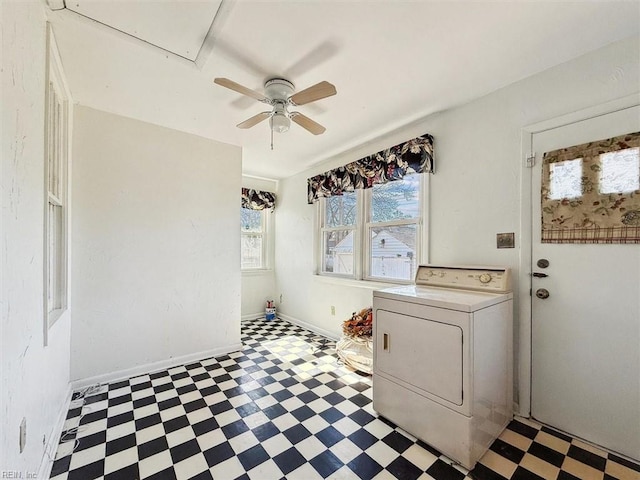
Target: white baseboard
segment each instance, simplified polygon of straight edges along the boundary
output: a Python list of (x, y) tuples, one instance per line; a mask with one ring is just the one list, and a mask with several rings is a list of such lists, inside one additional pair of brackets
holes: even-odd
[(256, 313), (243, 315), (241, 317), (241, 321), (252, 320), (265, 317), (265, 312), (260, 312)]
[(331, 339), (337, 341), (340, 337), (333, 332), (330, 332), (307, 322), (298, 319), (285, 314), (278, 313), (277, 317), (296, 325), (297, 325), (313, 332)]
[(48, 436), (38, 474), (37, 479), (49, 479), (60, 439), (64, 426), (68, 412), (73, 392), (71, 384), (69, 382), (66, 394), (65, 400), (62, 405), (55, 423), (52, 430)]
[(242, 343), (238, 343), (218, 348), (172, 358), (165, 360), (150, 363), (130, 368), (109, 373), (86, 378), (72, 381), (71, 386), (72, 390), (75, 391), (92, 385), (108, 383), (124, 380), (137, 376), (149, 373), (152, 373), (188, 363), (227, 354), (242, 349)]

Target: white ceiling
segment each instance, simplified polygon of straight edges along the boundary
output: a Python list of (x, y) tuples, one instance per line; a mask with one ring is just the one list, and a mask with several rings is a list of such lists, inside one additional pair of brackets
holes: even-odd
[[(67, 8), (53, 13), (51, 18), (74, 100), (81, 104), (243, 147), (243, 173), (279, 179), (303, 170), (324, 159), (361, 144), (429, 114), (458, 105), (620, 39), (640, 34), (640, 2), (636, 1), (407, 1), (240, 1), (220, 1), (152, 0), (127, 1), (66, 0)], [(294, 124), (288, 133), (274, 135), (275, 150), (270, 150), (268, 121), (247, 130), (236, 129), (235, 125), (266, 108), (260, 103), (212, 83), (213, 77), (226, 77), (260, 92), (264, 81), (275, 76), (288, 78), (300, 90), (326, 79), (335, 85), (339, 94), (296, 109), (328, 128), (324, 134), (316, 137)], [(99, 23), (85, 18), (92, 15)]]
[(65, 5), (68, 10), (96, 21), (192, 61), (195, 61), (221, 4), (223, 0), (211, 0), (194, 2), (166, 1), (130, 1), (125, 6), (122, 2), (86, 0), (66, 0)]

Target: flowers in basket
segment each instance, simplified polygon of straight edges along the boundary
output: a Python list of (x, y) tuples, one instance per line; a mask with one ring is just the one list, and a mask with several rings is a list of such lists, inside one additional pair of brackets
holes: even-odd
[(370, 336), (372, 335), (372, 326), (373, 320), (371, 307), (360, 310), (360, 312), (354, 312), (351, 318), (343, 322), (343, 332), (345, 336), (355, 338), (355, 337)]
[(343, 337), (336, 343), (336, 352), (339, 358), (348, 366), (365, 374), (372, 374), (373, 368), (373, 351), (372, 328), (373, 321), (372, 308), (366, 308), (358, 312), (354, 312), (351, 318), (343, 322)]

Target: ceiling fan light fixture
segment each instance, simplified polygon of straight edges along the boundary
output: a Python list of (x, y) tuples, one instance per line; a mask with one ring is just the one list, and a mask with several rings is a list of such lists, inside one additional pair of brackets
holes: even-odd
[(270, 126), (272, 131), (279, 133), (284, 133), (288, 131), (290, 127), (291, 122), (289, 118), (286, 114), (278, 112), (271, 116), (270, 121)]
[(269, 118), (271, 138), (271, 146), (273, 150), (273, 132), (284, 133), (290, 129), (291, 120), (315, 136), (326, 132), (326, 128), (299, 112), (289, 112), (287, 107), (305, 105), (337, 94), (335, 86), (325, 80), (294, 94), (295, 89), (294, 84), (283, 78), (273, 78), (266, 81), (264, 85), (265, 94), (255, 91), (226, 78), (219, 77), (214, 79), (214, 83), (274, 107), (271, 112), (267, 111), (261, 112), (238, 124), (237, 128), (248, 129)]

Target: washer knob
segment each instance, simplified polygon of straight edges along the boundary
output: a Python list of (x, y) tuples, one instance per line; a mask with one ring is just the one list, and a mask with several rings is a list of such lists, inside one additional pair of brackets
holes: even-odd
[(484, 273), (479, 276), (480, 283), (486, 284), (490, 282), (492, 278), (490, 274), (486, 273)]

